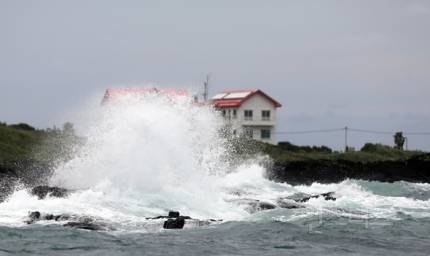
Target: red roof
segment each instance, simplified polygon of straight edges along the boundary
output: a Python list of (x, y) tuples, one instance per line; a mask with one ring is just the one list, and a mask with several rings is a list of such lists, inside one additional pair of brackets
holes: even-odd
[(188, 91), (181, 89), (172, 88), (160, 89), (154, 87), (152, 88), (113, 88), (107, 89), (103, 98), (102, 103), (103, 104), (114, 101), (117, 101), (129, 97), (141, 97), (146, 96), (152, 94), (159, 94), (167, 96), (169, 98), (173, 98), (181, 96), (189, 96)]
[(277, 108), (283, 106), (279, 102), (275, 100), (262, 91), (258, 89), (254, 89), (250, 90), (237, 90), (225, 91), (217, 95), (212, 98), (212, 102), (216, 108), (226, 108), (239, 107), (246, 101), (255, 95), (259, 95), (265, 98), (271, 102)]

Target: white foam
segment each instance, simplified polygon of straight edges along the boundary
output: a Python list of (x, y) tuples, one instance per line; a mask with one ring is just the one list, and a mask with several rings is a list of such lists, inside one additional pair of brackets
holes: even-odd
[[(398, 211), (416, 217), (430, 217), (430, 201), (417, 200), (405, 197), (393, 197), (377, 195), (366, 189), (355, 181), (345, 181), (341, 183), (324, 185), (316, 183), (309, 186), (293, 186), (273, 182), (264, 178), (265, 169), (258, 164), (265, 158), (246, 162), (233, 169), (229, 162), (231, 158), (225, 138), (218, 134), (223, 125), (222, 120), (211, 107), (192, 104), (192, 99), (184, 98), (173, 101), (160, 95), (147, 95), (142, 102), (130, 98), (114, 106), (98, 107), (86, 111), (91, 120), (89, 128), (84, 131), (87, 142), (76, 157), (58, 168), (51, 180), (51, 184), (75, 190), (68, 198), (48, 198), (42, 201), (28, 194), (27, 190), (18, 190), (5, 202), (0, 205), (0, 225), (22, 226), (29, 211), (37, 211), (55, 214), (65, 213), (91, 216), (110, 221), (128, 229), (137, 229), (144, 228), (147, 222), (146, 217), (166, 214), (170, 210), (178, 210), (183, 214), (202, 219), (212, 218), (228, 220), (250, 219), (243, 206), (232, 203), (232, 199), (252, 199), (275, 203), (277, 198), (289, 196), (299, 192), (311, 194), (318, 194), (333, 191), (338, 199), (334, 201), (326, 201), (322, 198), (312, 199), (304, 204), (308, 208), (296, 210), (285, 210), (262, 213), (253, 218), (257, 218), (293, 221), (311, 216), (316, 216), (320, 213), (367, 218), (395, 218)], [(422, 190), (428, 190), (427, 184), (415, 185)]]

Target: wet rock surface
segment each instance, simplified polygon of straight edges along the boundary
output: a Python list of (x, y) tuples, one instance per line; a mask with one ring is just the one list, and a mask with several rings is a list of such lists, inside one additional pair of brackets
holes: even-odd
[(252, 214), (260, 211), (275, 209), (277, 206), (274, 204), (270, 202), (261, 201), (256, 199), (242, 198), (243, 199), (238, 199), (230, 200), (230, 202), (235, 203), (239, 205), (244, 206), (246, 211)]
[[(89, 216), (81, 216), (65, 214), (58, 214), (58, 215), (42, 213), (38, 211), (30, 212), (27, 218), (24, 222), (27, 224), (35, 224), (40, 221), (45, 221), (60, 222), (65, 227), (87, 230), (96, 231), (112, 231), (116, 229), (113, 226), (97, 219)], [(153, 224), (156, 225), (161, 225), (160, 228), (167, 229), (182, 229), (188, 224), (194, 227), (206, 226), (214, 223), (218, 223), (223, 220), (214, 220), (216, 219), (204, 220), (194, 219), (188, 216), (181, 216), (179, 212), (171, 212), (166, 216), (160, 216), (152, 218), (146, 218), (149, 220), (158, 221)]]
[(66, 189), (58, 187), (42, 186), (36, 186), (31, 190), (31, 194), (36, 196), (40, 199), (43, 199), (47, 197), (48, 196), (54, 197), (61, 198), (67, 197), (69, 195), (69, 191)]
[(292, 209), (303, 208), (307, 207), (305, 203), (314, 198), (322, 198), (327, 201), (336, 201), (335, 192), (326, 192), (328, 193), (316, 194), (314, 195), (302, 193), (297, 193), (290, 196), (284, 197), (279, 198), (275, 200), (275, 203), (268, 202), (255, 199), (251, 199), (245, 198), (240, 199), (230, 200), (230, 202), (235, 203), (239, 205), (245, 206), (245, 210), (252, 214), (260, 211), (271, 210), (277, 208)]
[(30, 224), (34, 224), (40, 221), (67, 222), (62, 226), (88, 230), (95, 230), (99, 231), (106, 230), (104, 231), (113, 230), (115, 229), (105, 223), (98, 221), (91, 217), (85, 216), (78, 216), (66, 214), (60, 214), (58, 215), (41, 213), (40, 211), (29, 212), (28, 218), (24, 223)]
[(179, 217), (172, 219), (168, 219), (164, 222), (163, 227), (165, 229), (183, 229), (185, 225), (185, 218)]
[(326, 184), (333, 183), (338, 183), (348, 179), (353, 179), (384, 182), (392, 182), (401, 181), (423, 183), (430, 183), (430, 154), (425, 154), (416, 156), (404, 161), (388, 161), (366, 162), (358, 162), (343, 160), (309, 160), (285, 162), (278, 162), (269, 168), (267, 172), (268, 179), (278, 182), (284, 182), (293, 185), (310, 185), (315, 182)]
[(303, 193), (298, 193), (288, 197), (286, 197), (286, 199), (290, 199), (296, 202), (301, 203), (308, 202), (310, 199), (315, 198), (319, 198), (321, 197), (328, 201), (328, 200), (335, 201), (336, 201), (336, 198), (334, 196), (334, 192), (329, 192), (320, 194), (312, 195), (311, 195)]

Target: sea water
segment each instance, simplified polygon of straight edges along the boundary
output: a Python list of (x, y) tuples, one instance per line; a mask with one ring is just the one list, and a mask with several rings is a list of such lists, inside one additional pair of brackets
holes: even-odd
[[(430, 255), (430, 185), (401, 182), (387, 183), (347, 180), (337, 184), (313, 184), (309, 186), (294, 186), (265, 179), (265, 167), (270, 159), (263, 155), (254, 155), (248, 159), (237, 159), (227, 137), (221, 131), (225, 123), (212, 107), (194, 103), (187, 97), (173, 98), (154, 93), (143, 98), (128, 97), (117, 103), (85, 110), (90, 117), (82, 133), (87, 140), (84, 146), (78, 147), (72, 160), (59, 164), (49, 182), (52, 186), (61, 186), (73, 191), (68, 197), (39, 200), (25, 188), (19, 188), (4, 202), (0, 204), (0, 255), (262, 255), (379, 255)], [(86, 216), (108, 223), (114, 231), (87, 231), (64, 227), (61, 222), (42, 221), (29, 225), (24, 223), (30, 211), (54, 214), (68, 214)], [(327, 201), (322, 198), (313, 198), (303, 204), (304, 208), (292, 209), (278, 209), (251, 213), (242, 200), (256, 200), (276, 204), (277, 199), (299, 193), (318, 194), (333, 191), (337, 201)], [(197, 219), (222, 219), (222, 222), (202, 227), (190, 227), (179, 231), (164, 230), (158, 225), (152, 225), (147, 218), (165, 214), (172, 209)]]

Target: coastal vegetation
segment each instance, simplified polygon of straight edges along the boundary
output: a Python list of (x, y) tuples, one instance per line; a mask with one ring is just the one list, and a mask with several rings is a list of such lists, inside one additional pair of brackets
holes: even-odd
[(410, 151), (397, 148), (377, 143), (366, 143), (360, 150), (354, 151), (350, 150), (346, 152), (335, 151), (325, 146), (312, 146), (314, 147), (306, 146), (297, 146), (287, 142), (283, 142), (276, 146), (267, 144), (262, 145), (262, 151), (271, 156), (274, 161), (283, 163), (295, 161), (320, 160), (341, 160), (355, 162), (367, 162), (390, 161), (404, 161), (418, 155), (426, 154), (425, 152), (416, 150)]
[(51, 163), (60, 159), (63, 160), (70, 156), (77, 143), (82, 143), (83, 139), (76, 136), (73, 128), (73, 124), (69, 123), (65, 123), (62, 129), (55, 127), (41, 130), (24, 123), (14, 124), (9, 125), (5, 123), (0, 123), (0, 163), (7, 163), (27, 160), (31, 160)]
[[(380, 144), (367, 143), (359, 150), (355, 151), (339, 152), (325, 146), (298, 146), (288, 142), (281, 142), (277, 146), (243, 138), (233, 138), (228, 141), (232, 160), (236, 160), (253, 158), (257, 154), (268, 154), (273, 161), (272, 167), (268, 169), (268, 177), (278, 181), (299, 184), (317, 182), (337, 182), (349, 178), (385, 181), (407, 180), (415, 182), (430, 182), (430, 176), (426, 171), (430, 166), (430, 154), (422, 151), (414, 151), (402, 150), (398, 145), (394, 147)], [(73, 128), (73, 124), (67, 123), (61, 128), (53, 128), (41, 130), (24, 123), (10, 125), (0, 122), (0, 188), (11, 177), (27, 184), (43, 184), (43, 180), (58, 163), (66, 161), (74, 155), (79, 146), (85, 144), (85, 139), (76, 135)]]
[[(0, 123), (0, 163), (16, 161), (27, 159), (48, 162), (52, 162), (60, 159), (64, 160), (71, 156), (76, 145), (84, 142), (84, 139), (77, 136), (71, 123), (65, 123), (61, 129), (56, 127), (41, 130), (24, 123), (14, 124), (9, 125), (5, 123)], [(267, 154), (276, 162), (285, 163), (290, 162), (314, 160), (342, 160), (356, 162), (400, 161), (404, 161), (413, 157), (425, 154), (426, 152), (414, 150), (403, 150), (396, 146), (395, 147), (374, 143), (366, 143), (360, 150), (343, 152), (336, 151), (326, 146), (301, 146), (295, 145), (289, 142), (281, 142), (277, 145), (273, 145), (250, 140), (238, 139), (233, 140), (234, 150), (237, 154), (252, 154), (260, 152)]]

